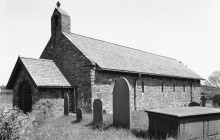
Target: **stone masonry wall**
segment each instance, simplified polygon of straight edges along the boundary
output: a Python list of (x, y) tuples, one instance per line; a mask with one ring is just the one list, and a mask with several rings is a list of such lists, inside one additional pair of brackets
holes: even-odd
[(13, 92), (13, 106), (18, 106), (19, 96), (18, 97), (19, 93), (19, 90), (22, 83), (24, 82), (28, 83), (31, 89), (32, 99), (33, 103), (32, 101), (33, 105), (35, 102), (35, 96), (37, 95), (38, 91), (36, 87), (35, 87), (33, 82), (27, 74), (25, 70), (21, 67), (18, 68), (20, 69), (18, 69), (14, 83)]
[[(188, 79), (173, 78), (153, 76), (143, 76), (139, 77), (139, 75), (135, 74), (130, 74), (111, 72), (106, 72), (96, 71), (94, 81), (92, 85), (92, 101), (97, 98), (101, 98), (103, 102), (103, 107), (107, 112), (112, 113), (112, 94), (115, 81), (121, 76), (127, 78), (131, 86), (131, 100), (130, 98), (131, 106), (131, 110), (135, 110), (134, 101), (134, 82), (136, 78), (136, 109), (147, 109), (171, 107), (183, 106), (187, 106), (191, 100), (190, 91), (190, 86), (192, 82), (192, 100), (200, 103), (200, 82), (198, 79), (197, 81)], [(173, 84), (175, 84), (175, 93), (173, 90)], [(163, 93), (162, 90), (162, 81), (163, 83)], [(185, 93), (183, 89), (185, 84)], [(144, 91), (142, 91), (144, 87)]]
[(91, 74), (94, 68), (94, 67), (90, 61), (70, 42), (62, 33), (57, 33), (56, 36), (52, 36), (41, 56), (40, 58), (45, 59), (49, 59), (53, 60), (61, 71), (62, 73), (69, 82), (70, 84), (76, 88), (77, 104), (78, 107), (82, 107), (85, 111), (90, 112), (91, 112), (91, 105), (92, 107), (91, 98)]
[[(73, 89), (63, 88), (65, 89), (59, 88), (42, 88), (38, 89), (39, 92), (35, 98), (37, 99), (35, 100), (38, 100), (42, 98), (64, 98), (64, 94), (66, 93), (69, 94), (69, 97), (73, 95)], [(74, 112), (73, 103), (73, 98), (70, 98), (69, 105), (70, 106), (69, 110), (72, 112)]]
[[(13, 93), (13, 106), (18, 106), (19, 90), (23, 82), (27, 82), (31, 89), (31, 93), (30, 93), (32, 97), (32, 105), (34, 105), (39, 99), (44, 98), (62, 98), (64, 93), (72, 94), (73, 90), (74, 89), (67, 89), (49, 88), (37, 88), (29, 76), (26, 72), (21, 66), (17, 72), (17, 73), (14, 84)], [(70, 102), (70, 110), (72, 110), (72, 105)]]

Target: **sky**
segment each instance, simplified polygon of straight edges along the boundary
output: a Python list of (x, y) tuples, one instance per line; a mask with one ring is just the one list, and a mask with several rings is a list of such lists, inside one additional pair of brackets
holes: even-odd
[[(213, 71), (220, 70), (220, 0), (91, 0), (60, 0), (61, 5), (60, 8), (66, 11), (71, 17), (71, 32), (90, 37), (130, 47), (148, 52), (173, 58), (183, 63), (189, 68), (201, 76), (206, 79)], [(39, 58), (51, 36), (50, 21), (52, 14), (56, 6), (56, 0), (0, 0), (0, 85), (6, 85), (8, 81), (19, 55), (25, 57)]]

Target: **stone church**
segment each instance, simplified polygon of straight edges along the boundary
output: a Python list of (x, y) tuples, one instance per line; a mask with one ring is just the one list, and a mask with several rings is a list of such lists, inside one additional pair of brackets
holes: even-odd
[(200, 102), (200, 81), (202, 78), (183, 64), (175, 59), (150, 53), (124, 46), (76, 34), (71, 32), (71, 20), (69, 15), (57, 5), (51, 17), (51, 36), (46, 46), (39, 59), (20, 57), (19, 56), (7, 85), (7, 89), (13, 89), (13, 105), (18, 107), (26, 112), (31, 111), (32, 105), (41, 98), (63, 98), (64, 94), (68, 92), (70, 99), (70, 110), (74, 113), (77, 106), (88, 112), (92, 112), (92, 103), (94, 99), (99, 98), (103, 101), (103, 108), (108, 112), (112, 113), (112, 94), (114, 83), (119, 77), (123, 77), (127, 78), (131, 86), (131, 105), (132, 109), (142, 109), (184, 106), (193, 101)]

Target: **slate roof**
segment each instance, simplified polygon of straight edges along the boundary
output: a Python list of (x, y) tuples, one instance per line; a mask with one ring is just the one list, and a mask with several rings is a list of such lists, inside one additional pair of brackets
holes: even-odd
[(60, 87), (65, 86), (71, 86), (64, 76), (63, 76), (61, 72), (56, 65), (53, 60), (41, 59), (37, 59), (20, 57), (21, 60), (25, 67), (35, 83), (38, 87), (41, 86), (41, 87), (46, 86)]
[(60, 8), (54, 8), (57, 10), (63, 15), (68, 15), (68, 13)]
[(21, 67), (24, 69), (33, 81), (37, 87), (48, 88), (72, 88), (68, 81), (65, 78), (62, 74), (61, 72), (56, 65), (53, 60), (42, 59), (26, 58), (22, 57), (18, 57), (18, 59), (12, 73), (8, 83), (6, 87), (7, 89), (11, 89), (14, 83), (16, 76), (17, 70)]
[(175, 77), (195, 79), (204, 79), (198, 75), (194, 72), (188, 68), (182, 63), (174, 59), (154, 54), (135, 49), (115, 44), (95, 39), (72, 33), (62, 32), (81, 52), (91, 61), (99, 66), (101, 70), (119, 71), (124, 72), (144, 74), (153, 75), (158, 75), (162, 76)]

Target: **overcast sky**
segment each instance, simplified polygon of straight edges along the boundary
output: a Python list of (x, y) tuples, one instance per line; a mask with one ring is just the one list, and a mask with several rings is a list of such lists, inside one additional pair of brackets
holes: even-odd
[[(71, 17), (71, 32), (95, 38), (114, 43), (134, 48), (161, 55), (177, 59), (182, 62), (199, 75), (206, 79), (213, 71), (220, 69), (220, 0), (60, 0), (61, 5), (61, 9), (65, 10)], [(0, 85), (6, 85), (19, 55), (25, 57), (39, 58), (51, 35), (50, 26), (50, 19), (56, 5), (57, 0), (0, 0)]]

